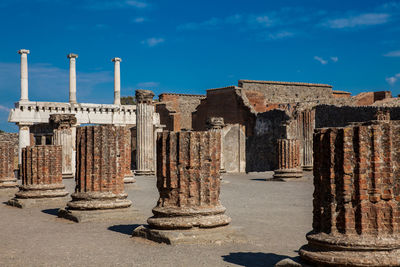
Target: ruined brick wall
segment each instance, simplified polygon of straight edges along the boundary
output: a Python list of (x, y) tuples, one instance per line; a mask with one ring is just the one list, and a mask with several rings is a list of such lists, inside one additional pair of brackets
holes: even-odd
[(362, 106), (371, 105), (373, 104), (377, 101), (383, 100), (389, 98), (393, 97), (392, 96), (390, 91), (380, 91), (376, 92), (367, 92), (361, 93), (355, 96), (354, 97), (354, 104), (358, 106)]
[(341, 91), (333, 90), (332, 93), (333, 93), (333, 97), (336, 98), (349, 98), (351, 97), (351, 93), (349, 92)]
[(192, 114), (200, 104), (201, 100), (207, 96), (201, 95), (172, 94), (162, 94), (158, 96), (160, 102), (156, 104), (156, 112), (160, 114), (160, 124), (166, 125), (166, 129), (170, 131), (179, 131), (182, 129), (192, 129)]
[(22, 183), (24, 186), (31, 185), (39, 185), (58, 184), (62, 184), (62, 147), (54, 145), (45, 145), (41, 146), (29, 146), (22, 149), (22, 164), (21, 168), (22, 178)]
[(316, 233), (321, 232), (333, 235), (337, 233), (349, 235), (365, 235), (370, 236), (400, 234), (400, 154), (400, 121), (376, 121), (362, 124), (350, 125), (343, 128), (337, 128), (319, 129), (314, 136), (314, 207), (313, 228)]
[(92, 126), (78, 127), (76, 137), (76, 146), (77, 150), (76, 161), (76, 181), (77, 183), (75, 192), (111, 192), (115, 194), (122, 194), (124, 191), (124, 167), (126, 166), (124, 158), (122, 154), (124, 143), (124, 133), (127, 128), (108, 125), (106, 126)]
[(255, 115), (243, 101), (240, 90), (237, 90), (236, 87), (227, 87), (227, 88), (207, 90), (207, 98), (201, 101), (201, 103), (193, 114), (193, 118), (192, 125), (194, 130), (199, 131), (207, 130), (207, 120), (211, 117), (223, 117), (225, 124), (240, 124), (245, 126), (247, 136), (252, 135), (255, 123)]
[[(334, 127), (342, 127), (347, 125), (351, 122), (363, 122), (373, 120), (378, 109), (383, 107), (373, 106), (358, 107), (352, 106), (343, 106), (323, 105), (319, 105), (316, 108), (315, 128)], [(400, 107), (387, 107), (390, 111), (390, 116), (392, 120), (400, 120)]]
[(251, 103), (257, 107), (257, 105), (262, 105), (264, 106), (268, 103), (279, 103), (302, 102), (319, 99), (326, 99), (332, 97), (332, 86), (328, 85), (320, 84), (303, 83), (281, 82), (262, 81), (242, 80), (238, 80), (239, 87), (245, 89), (245, 93)]
[(19, 140), (18, 133), (0, 133), (0, 142), (6, 141), (4, 142), (10, 142), (12, 146), (14, 149), (14, 156), (13, 163), (14, 169), (18, 169), (18, 152)]
[(220, 183), (220, 147), (221, 141), (219, 132), (163, 132), (158, 135), (157, 144), (157, 187), (160, 193), (160, 197), (157, 206), (166, 208), (171, 207), (182, 207), (205, 208), (219, 205)]
[[(14, 179), (14, 165), (15, 149), (14, 144), (8, 141), (0, 141), (0, 188), (1, 186), (1, 180), (5, 180)], [(17, 159), (18, 161), (18, 157), (17, 155)]]

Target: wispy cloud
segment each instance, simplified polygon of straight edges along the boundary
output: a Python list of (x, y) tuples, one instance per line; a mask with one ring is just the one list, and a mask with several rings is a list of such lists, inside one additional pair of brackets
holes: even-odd
[(335, 56), (329, 58), (335, 63), (338, 62), (339, 58)]
[(323, 58), (318, 56), (314, 56), (314, 59), (321, 63), (323, 65), (324, 65), (328, 64), (328, 61), (324, 59)]
[(148, 20), (147, 19), (143, 17), (137, 17), (133, 19), (132, 22), (137, 23), (139, 24), (144, 22)]
[(268, 38), (271, 40), (276, 40), (289, 38), (294, 36), (295, 34), (293, 32), (287, 31), (278, 31), (280, 32), (272, 33), (268, 34)]
[(148, 7), (149, 5), (148, 3), (144, 1), (128, 0), (88, 0), (85, 6), (90, 9), (101, 10), (115, 9), (124, 8), (133, 8), (142, 9)]
[(392, 51), (385, 54), (383, 55), (386, 57), (400, 57), (400, 50), (396, 50), (398, 51)]
[(153, 37), (142, 41), (141, 43), (148, 46), (149, 47), (153, 47), (162, 43), (166, 41), (165, 40), (164, 38), (159, 38)]
[(9, 112), (10, 110), (11, 109), (3, 105), (0, 105), (0, 111), (5, 112)]
[(350, 16), (342, 18), (331, 19), (322, 24), (324, 25), (323, 26), (333, 29), (339, 29), (352, 28), (369, 26), (376, 25), (384, 24), (388, 22), (390, 17), (390, 14), (386, 13), (364, 13), (366, 14), (361, 14), (354, 16)]
[(137, 87), (140, 88), (151, 88), (158, 87), (160, 83), (158, 82), (151, 81), (149, 82), (142, 82), (137, 84)]
[(400, 77), (400, 73), (398, 73), (393, 76), (386, 78), (386, 80), (390, 85), (394, 85)]

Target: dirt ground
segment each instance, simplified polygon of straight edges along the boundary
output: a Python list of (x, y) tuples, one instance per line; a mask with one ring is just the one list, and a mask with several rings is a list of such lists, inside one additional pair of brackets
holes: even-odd
[[(285, 182), (269, 181), (273, 172), (266, 173), (238, 174), (226, 174), (222, 177), (225, 181), (221, 188), (221, 202), (227, 209), (227, 213), (232, 219), (232, 225), (244, 236), (245, 242), (233, 243), (193, 245), (166, 245), (131, 237), (132, 232), (138, 225), (145, 224), (158, 198), (155, 177), (137, 177), (136, 185), (126, 185), (126, 191), (136, 210), (136, 218), (101, 222), (74, 223), (56, 216), (57, 211), (56, 207), (23, 209), (9, 207), (3, 203), (11, 197), (1, 194), (0, 199), (0, 266), (251, 266), (272, 266), (279, 261), (288, 257), (298, 260), (297, 250), (306, 243), (305, 234), (312, 228), (312, 195), (313, 189), (311, 173), (307, 173), (304, 178)], [(73, 192), (74, 180), (63, 180), (69, 192)]]

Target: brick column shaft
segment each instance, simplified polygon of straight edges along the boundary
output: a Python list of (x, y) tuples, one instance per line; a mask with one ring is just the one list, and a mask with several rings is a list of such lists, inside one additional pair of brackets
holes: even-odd
[(297, 178), (302, 177), (301, 161), (300, 148), (300, 141), (295, 139), (278, 139), (277, 142), (278, 169), (274, 171), (274, 178)]
[(0, 190), (2, 189), (13, 188), (17, 188), (17, 180), (14, 175), (14, 152), (15, 148), (11, 142), (0, 142)]

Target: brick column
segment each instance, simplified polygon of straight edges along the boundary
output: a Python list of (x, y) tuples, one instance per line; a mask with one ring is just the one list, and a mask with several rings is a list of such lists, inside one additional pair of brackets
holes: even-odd
[(68, 202), (66, 208), (59, 211), (59, 216), (78, 222), (94, 220), (100, 218), (114, 216), (118, 217), (122, 216), (127, 212), (127, 208), (131, 206), (131, 201), (126, 199), (127, 195), (124, 191), (124, 177), (126, 165), (123, 152), (125, 144), (124, 135), (125, 127), (113, 126), (93, 126), (77, 127), (76, 148), (77, 146), (76, 183), (75, 193), (71, 195), (72, 201)]
[(222, 130), (225, 125), (224, 123), (224, 119), (221, 117), (210, 117), (207, 122), (207, 125), (210, 131), (215, 131), (220, 133), (221, 137), (221, 145), (220, 152), (221, 150), (220, 161), (220, 173), (226, 173), (226, 171), (224, 165), (224, 139), (222, 133), (223, 133)]
[(136, 90), (136, 98), (137, 104), (136, 115), (137, 143), (136, 164), (137, 168), (135, 171), (135, 175), (155, 175), (154, 164), (154, 154), (153, 121), (154, 107), (152, 103), (152, 100), (154, 96), (153, 92), (149, 90)]
[(311, 171), (313, 168), (313, 150), (312, 152), (313, 146), (312, 144), (313, 140), (313, 134), (315, 127), (315, 110), (302, 110), (298, 118), (298, 124), (299, 124), (302, 141), (301, 152), (301, 162), (303, 170), (307, 171)]
[(277, 145), (278, 169), (274, 171), (274, 178), (297, 178), (302, 177), (302, 171), (300, 161), (301, 163), (300, 154), (300, 141), (295, 139), (277, 139)]
[(53, 144), (62, 146), (62, 174), (64, 179), (74, 178), (75, 172), (75, 140), (72, 127), (75, 126), (77, 121), (74, 114), (50, 114), (50, 123), (53, 128)]
[(400, 121), (390, 121), (384, 117), (376, 116), (379, 120), (350, 125), (343, 128), (330, 128), (318, 130), (314, 136), (314, 193), (313, 230), (307, 234), (308, 244), (300, 249), (301, 257), (318, 265), (351, 266), (400, 266), (400, 154)]
[(12, 190), (10, 191), (16, 190), (18, 185), (14, 173), (14, 161), (15, 149), (14, 145), (10, 142), (0, 142), (0, 192), (10, 189)]
[(22, 149), (22, 186), (20, 186), (20, 190), (16, 193), (14, 198), (8, 201), (8, 204), (16, 207), (23, 208), (33, 206), (61, 206), (66, 203), (68, 193), (62, 183), (62, 150), (61, 146), (49, 145), (43, 145), (39, 146), (29, 146)]
[[(160, 196), (156, 206), (153, 210), (154, 216), (148, 219), (149, 228), (142, 227), (135, 230), (134, 235), (143, 236), (155, 241), (171, 243), (196, 239), (201, 236), (208, 235), (206, 239), (219, 238), (219, 230), (223, 226), (228, 225), (232, 219), (224, 214), (226, 209), (221, 204), (219, 200), (220, 188), (219, 170), (220, 166), (220, 132), (189, 132), (163, 132), (158, 135), (157, 146), (157, 186)], [(214, 230), (207, 233), (206, 228), (214, 228)]]
[(124, 172), (124, 183), (134, 183), (137, 181), (136, 180), (133, 173), (131, 169), (131, 132), (130, 128), (126, 127), (125, 126), (123, 131), (124, 137), (124, 146), (120, 146), (123, 150), (120, 155), (124, 155), (124, 161), (125, 165)]

